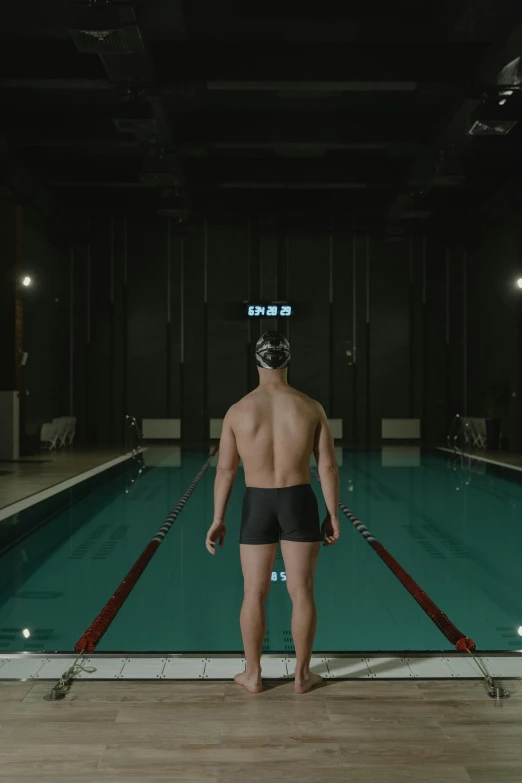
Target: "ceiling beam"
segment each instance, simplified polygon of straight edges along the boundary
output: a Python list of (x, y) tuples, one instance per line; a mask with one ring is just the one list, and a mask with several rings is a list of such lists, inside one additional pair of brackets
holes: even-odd
[(253, 81), (207, 81), (206, 86), (209, 91), (219, 91), (223, 92), (234, 91), (252, 92), (257, 91), (271, 91), (299, 93), (318, 92), (334, 93), (339, 92), (415, 92), (419, 85), (413, 81), (319, 81), (280, 81), (276, 80), (270, 81)]
[(82, 188), (117, 189), (140, 189), (144, 190), (156, 188), (156, 184), (137, 181), (130, 182), (120, 181), (81, 180), (48, 180), (47, 184), (52, 187), (61, 188), (71, 188), (75, 189)]
[[(273, 181), (243, 181), (239, 180), (226, 182), (207, 182), (193, 183), (192, 187), (197, 190), (218, 190), (222, 189), (231, 190), (377, 190), (389, 188), (390, 184), (384, 182), (380, 183), (316, 181), (309, 182)], [(53, 179), (46, 182), (49, 186), (61, 188), (139, 189), (151, 189), (155, 187), (154, 183), (121, 181), (64, 180)]]
[(199, 190), (225, 189), (230, 190), (337, 190), (374, 190), (390, 188), (389, 183), (342, 182), (326, 181), (322, 182), (318, 181), (305, 181), (301, 182), (281, 181), (230, 181), (230, 182), (194, 184), (194, 187)]
[[(284, 158), (320, 158), (326, 156), (328, 152), (345, 153), (348, 158), (351, 153), (379, 154), (384, 158), (413, 158), (425, 151), (423, 145), (413, 142), (398, 142), (390, 141), (374, 142), (362, 141), (347, 142), (323, 141), (317, 142), (293, 141), (258, 141), (246, 142), (238, 139), (227, 142), (204, 142), (175, 144), (164, 150), (169, 157), (173, 151), (181, 158), (206, 158), (214, 155), (235, 157), (234, 152), (247, 153), (250, 159), (271, 157)], [(63, 150), (64, 155), (76, 154), (88, 157), (95, 156), (141, 158), (150, 150), (150, 145), (135, 139), (62, 138), (54, 139), (31, 135), (23, 136), (17, 135), (11, 139), (11, 145), (16, 148), (51, 149), (56, 157)]]
[(108, 80), (99, 79), (57, 78), (0, 78), (0, 89), (27, 90), (31, 90), (39, 92), (44, 91), (88, 91), (102, 92), (113, 91), (114, 87)]

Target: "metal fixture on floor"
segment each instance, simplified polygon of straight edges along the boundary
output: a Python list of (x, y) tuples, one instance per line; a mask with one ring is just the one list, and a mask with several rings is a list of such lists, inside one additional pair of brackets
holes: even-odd
[[(448, 617), (429, 597), (386, 549), (371, 533), (355, 514), (340, 500), (339, 507), (343, 513), (356, 529), (390, 569), (448, 640), (453, 644), (459, 652), (467, 651), (475, 662), (486, 682), (489, 694), (492, 698), (499, 699), (509, 698), (509, 694), (504, 689), (502, 685), (494, 681), (487, 671), (481, 660), (475, 654), (476, 646), (474, 641), (465, 635), (450, 621)], [(320, 477), (316, 470), (311, 469), (311, 473), (320, 484)]]
[(510, 694), (506, 691), (500, 683), (496, 683), (491, 686), (489, 690), (489, 695), (493, 698), (497, 700), (505, 699), (509, 698)]
[(42, 698), (47, 701), (61, 700), (64, 699), (70, 688), (73, 680), (79, 672), (83, 671), (87, 673), (92, 673), (96, 672), (96, 668), (91, 666), (87, 666), (80, 661), (83, 657), (83, 650), (78, 656), (76, 660), (70, 668), (64, 672), (56, 685), (54, 685), (49, 694), (47, 694)]
[(510, 697), (510, 693), (506, 691), (501, 683), (495, 681), (487, 671), (481, 660), (475, 655), (473, 650), (468, 649), (469, 653), (478, 667), (482, 674), (487, 687), (489, 696), (497, 700), (503, 700)]

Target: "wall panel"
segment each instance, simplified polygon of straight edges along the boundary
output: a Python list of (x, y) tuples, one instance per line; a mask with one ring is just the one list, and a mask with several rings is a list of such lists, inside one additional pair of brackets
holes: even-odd
[(522, 351), (522, 299), (520, 290), (516, 286), (516, 281), (522, 274), (520, 262), (521, 236), (519, 215), (511, 214), (476, 236), (468, 251), (467, 291), (468, 335), (467, 346), (468, 388), (468, 410), (470, 415), (481, 416), (488, 415), (500, 419), (502, 432), (505, 439), (504, 447), (517, 451), (522, 451), (522, 368), (520, 358)]
[(355, 311), (354, 324), (355, 387), (354, 434), (354, 443), (358, 445), (369, 443), (369, 390), (369, 377), (370, 371), (369, 356), (370, 308), (369, 310), (370, 257), (369, 252), (370, 240), (367, 235), (358, 233), (353, 235), (354, 293), (354, 307)]
[(181, 270), (183, 244), (178, 233), (176, 233), (176, 224), (170, 220), (167, 227), (168, 255), (168, 268), (167, 273), (169, 292), (168, 290), (167, 337), (166, 375), (167, 387), (167, 417), (180, 418), (181, 414), (181, 349), (182, 327), (181, 323), (182, 309)]
[(447, 333), (448, 355), (448, 378), (447, 382), (448, 394), (448, 402), (447, 406), (449, 418), (459, 412), (462, 416), (465, 412), (464, 389), (464, 286), (465, 282), (464, 263), (465, 256), (463, 247), (457, 246), (447, 251)]
[(73, 338), (73, 414), (77, 419), (76, 437), (79, 444), (91, 443), (93, 435), (89, 428), (90, 394), (92, 387), (89, 368), (90, 354), (90, 250), (89, 244), (75, 244), (72, 249), (73, 259), (72, 267), (73, 283), (73, 315), (72, 320), (74, 333)]
[(112, 289), (111, 296), (111, 364), (110, 370), (111, 378), (111, 394), (110, 431), (112, 443), (124, 443), (125, 416), (128, 412), (127, 407), (127, 317), (126, 292), (127, 260), (126, 256), (127, 248), (127, 218), (123, 216), (110, 216), (110, 249), (109, 258), (111, 273), (110, 285)]
[(353, 352), (354, 324), (353, 245), (352, 236), (347, 234), (332, 235), (332, 264), (331, 321), (332, 325), (331, 342), (331, 355), (332, 359), (330, 396), (332, 401), (332, 410), (328, 411), (330, 416), (343, 419), (343, 429), (344, 439), (349, 443), (353, 443), (355, 435), (355, 369)]
[(128, 221), (127, 278), (128, 318), (127, 350), (128, 354), (127, 375), (127, 393), (129, 413), (137, 417), (160, 418), (166, 416), (167, 409), (166, 354), (166, 330), (168, 295), (167, 291), (168, 226), (167, 220), (135, 218)]
[(110, 216), (105, 216), (92, 223), (91, 234), (89, 304), (90, 320), (90, 356), (91, 394), (89, 429), (96, 444), (103, 444), (111, 441), (111, 420), (113, 415), (111, 402), (113, 398), (111, 369), (113, 344), (113, 315), (112, 311), (113, 291), (112, 242), (112, 222)]
[(425, 280), (423, 363), (424, 403), (422, 413), (422, 431), (424, 440), (430, 443), (441, 442), (446, 438), (449, 424), (447, 385), (448, 381), (448, 368), (446, 334), (446, 259), (445, 248), (441, 244), (433, 242), (428, 244), (426, 253)]
[[(267, 218), (198, 220), (184, 232), (175, 221), (118, 216), (93, 216), (90, 244), (74, 247), (73, 282), (74, 411), (79, 418), (79, 437), (87, 443), (102, 442), (122, 443), (124, 413), (144, 417), (181, 417), (183, 443), (203, 443), (208, 437), (208, 419), (222, 417), (230, 405), (258, 383), (253, 348), (261, 331), (276, 328), (288, 333), (293, 351), (290, 382), (321, 402), (331, 417), (343, 419), (345, 441), (356, 446), (380, 442), (380, 419), (421, 417), (424, 440), (435, 443), (444, 439), (453, 407), (462, 404), (464, 391), (463, 346), (465, 327), (463, 297), (468, 290), (468, 333), (474, 320), (473, 297), (483, 297), (494, 273), (480, 275), (480, 284), (463, 279), (463, 247), (453, 246), (447, 260), (444, 242), (418, 235), (391, 242), (359, 229), (349, 232), (308, 231), (278, 227)], [(246, 301), (287, 299), (296, 305), (295, 318), (248, 320), (232, 310)], [(486, 391), (473, 387), (479, 353), (468, 342), (470, 403), (477, 410)], [(486, 326), (478, 324), (481, 346), (489, 347)], [(498, 336), (504, 327), (493, 324), (493, 304), (488, 329)], [(505, 368), (506, 377), (515, 371)]]
[(199, 223), (192, 237), (180, 237), (182, 259), (181, 270), (182, 287), (181, 291), (182, 313), (183, 319), (181, 376), (182, 394), (181, 412), (182, 426), (182, 440), (187, 443), (202, 443), (208, 439), (208, 416), (207, 409), (208, 391), (206, 387), (207, 363), (206, 342), (207, 338), (206, 319), (206, 307), (204, 302), (205, 260), (205, 245), (203, 225)]
[(381, 418), (407, 418), (409, 414), (410, 376), (410, 276), (408, 246), (405, 241), (387, 242), (381, 238), (369, 238), (369, 305), (370, 309), (369, 330), (370, 347), (369, 354), (369, 397), (370, 443), (379, 443), (381, 435)]
[[(38, 434), (42, 423), (69, 413), (70, 385), (70, 343), (69, 339), (70, 313), (69, 307), (70, 293), (69, 277), (70, 265), (67, 247), (54, 244), (42, 234), (38, 224), (31, 219), (30, 213), (26, 211), (23, 217), (22, 267), (33, 279), (33, 285), (23, 292), (23, 336), (20, 350), (28, 353), (27, 365), (20, 369), (22, 388), (21, 410), (22, 422), (21, 430), (32, 436)], [(20, 356), (16, 356), (16, 364), (20, 362)]]
[(246, 222), (211, 224), (207, 230), (208, 325), (207, 345), (208, 387), (208, 414), (210, 418), (222, 418), (230, 406), (247, 393), (246, 348), (248, 337), (248, 325), (245, 318), (239, 320), (233, 305), (245, 301), (248, 297), (248, 232)]
[(329, 293), (330, 289), (329, 236), (325, 233), (313, 233), (291, 234), (289, 243), (290, 289), (289, 299), (296, 307), (296, 315), (290, 325), (292, 360), (290, 375), (291, 383), (313, 398), (318, 400), (327, 409), (330, 401), (329, 384), (330, 361), (329, 350), (330, 337), (329, 330)]
[(410, 268), (409, 291), (410, 302), (409, 307), (410, 387), (409, 396), (409, 418), (421, 418), (422, 414), (423, 384), (423, 359), (424, 305), (423, 301), (424, 291), (424, 257), (426, 245), (426, 240), (424, 236), (411, 236), (407, 238), (409, 267)]

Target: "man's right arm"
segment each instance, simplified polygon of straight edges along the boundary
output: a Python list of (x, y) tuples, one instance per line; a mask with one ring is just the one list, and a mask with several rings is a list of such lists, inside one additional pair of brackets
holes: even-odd
[(314, 454), (318, 467), (322, 490), (327, 510), (327, 517), (323, 527), (326, 537), (325, 543), (332, 544), (339, 538), (340, 528), (338, 519), (339, 497), (340, 492), (338, 468), (335, 453), (333, 437), (323, 408), (319, 405), (320, 416), (316, 431), (314, 445)]

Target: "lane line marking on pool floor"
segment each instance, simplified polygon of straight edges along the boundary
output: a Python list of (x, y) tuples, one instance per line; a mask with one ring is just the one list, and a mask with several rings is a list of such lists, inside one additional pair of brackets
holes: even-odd
[[(332, 654), (312, 658), (312, 670), (328, 679), (372, 680), (457, 679), (481, 680), (470, 658), (463, 655), (453, 655), (427, 656), (353, 655), (338, 656)], [(80, 672), (76, 680), (150, 680), (232, 680), (233, 676), (244, 668), (244, 659), (240, 656), (188, 655), (172, 656), (111, 656), (95, 655), (84, 659), (85, 664), (96, 669), (94, 673)], [(20, 653), (0, 655), (0, 681), (45, 681), (56, 680), (66, 668), (74, 663), (76, 656), (62, 655), (50, 656)], [(511, 655), (506, 656), (494, 655), (482, 657), (493, 677), (522, 679), (522, 655)], [(287, 656), (267, 655), (262, 658), (263, 675), (267, 679), (285, 680), (293, 677), (295, 666), (295, 658)]]

